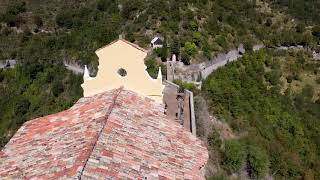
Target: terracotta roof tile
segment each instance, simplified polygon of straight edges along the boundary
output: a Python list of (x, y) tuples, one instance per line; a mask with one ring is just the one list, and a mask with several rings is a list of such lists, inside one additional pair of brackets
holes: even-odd
[(24, 124), (0, 153), (0, 179), (69, 179), (79, 177), (83, 179), (110, 179), (114, 178), (129, 179), (203, 179), (200, 169), (206, 163), (208, 156), (207, 150), (198, 139), (180, 125), (163, 114), (163, 106), (147, 98), (142, 97), (131, 91), (119, 89), (100, 94), (95, 96), (81, 99), (70, 109), (56, 114), (29, 121)]

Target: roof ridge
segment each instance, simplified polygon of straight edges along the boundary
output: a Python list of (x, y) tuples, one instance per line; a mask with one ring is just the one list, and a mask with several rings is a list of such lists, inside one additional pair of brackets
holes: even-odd
[(116, 104), (118, 97), (123, 90), (123, 87), (119, 87), (121, 88), (116, 89), (114, 95), (113, 99), (112, 97), (112, 102), (108, 109), (108, 110), (103, 121), (102, 126), (97, 135), (97, 137), (88, 156), (85, 161), (83, 167), (77, 172), (76, 177), (77, 179), (81, 179), (81, 177), (86, 167), (87, 163), (91, 156), (94, 151), (94, 150), (105, 127), (107, 123), (108, 118), (109, 120), (109, 115), (111, 114), (113, 109)]
[(149, 52), (147, 50), (143, 48), (138, 45), (126, 40), (122, 38), (120, 39), (118, 39), (130, 45), (139, 50), (145, 52)]
[(145, 49), (136, 44), (130, 42), (122, 38), (118, 38), (120, 39), (117, 39), (104, 46), (101, 47), (95, 51), (96, 53), (102, 49), (103, 49), (119, 41), (121, 41), (139, 50), (143, 52), (147, 52), (145, 53), (149, 52)]

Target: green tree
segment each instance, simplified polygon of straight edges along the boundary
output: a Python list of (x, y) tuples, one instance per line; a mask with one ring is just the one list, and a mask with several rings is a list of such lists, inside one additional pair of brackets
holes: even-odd
[(61, 81), (55, 81), (53, 84), (52, 88), (52, 92), (55, 97), (57, 97), (64, 91), (64, 87)]
[(273, 23), (271, 18), (268, 18), (266, 21), (265, 25), (268, 27), (270, 27), (272, 24)]
[(198, 29), (198, 25), (196, 21), (191, 21), (190, 23), (190, 27), (192, 31), (197, 31)]
[(43, 21), (41, 17), (39, 16), (35, 16), (34, 18), (34, 22), (37, 26), (38, 27), (42, 27), (43, 25)]
[(304, 32), (305, 28), (305, 24), (301, 23), (300, 23), (298, 24), (297, 24), (296, 28), (296, 32), (300, 33)]
[(175, 38), (174, 40), (173, 38), (173, 42), (171, 46), (171, 53), (176, 55), (178, 57), (180, 53), (180, 44), (178, 40), (178, 39)]
[(166, 61), (168, 56), (168, 50), (166, 37), (164, 38), (163, 47), (161, 49), (160, 56), (162, 61)]
[(312, 30), (312, 34), (317, 37), (320, 38), (320, 25), (317, 25), (313, 27)]
[(142, 0), (137, 0), (133, 1), (129, 0), (123, 0), (122, 3), (122, 13), (121, 13), (124, 18), (127, 19), (133, 19), (134, 17), (134, 13), (139, 10), (144, 8), (144, 4), (145, 5)]
[(0, 84), (4, 79), (4, 75), (2, 74), (2, 70), (0, 70)]
[(7, 14), (18, 15), (20, 13), (22, 13), (26, 11), (26, 3), (23, 1), (13, 1), (12, 4), (11, 2), (7, 8), (6, 14), (7, 12)]
[(281, 75), (281, 72), (276, 70), (274, 70), (265, 74), (265, 77), (268, 82), (270, 82), (271, 85), (275, 85), (279, 84)]
[(249, 52), (253, 51), (253, 43), (249, 40), (248, 40), (244, 42), (244, 49)]
[(97, 3), (97, 9), (101, 11), (105, 11), (110, 13), (114, 13), (118, 11), (118, 9), (117, 5), (116, 0), (98, 0)]
[(197, 51), (197, 45), (196, 47), (195, 43), (191, 42), (186, 42), (184, 45), (184, 50), (189, 56), (193, 56)]
[(190, 59), (191, 61), (190, 56), (190, 55), (183, 51), (181, 55), (181, 61), (186, 65), (190, 65)]
[(72, 28), (74, 22), (73, 21), (73, 14), (69, 11), (65, 12), (67, 11), (62, 11), (64, 12), (60, 12), (56, 17), (56, 21), (57, 25), (61, 27), (65, 27), (69, 29)]
[(145, 61), (146, 67), (147, 65), (147, 70), (149, 74), (152, 78), (157, 78), (158, 72), (158, 68), (159, 70), (157, 63), (157, 61), (153, 58), (149, 58)]
[(19, 114), (19, 113), (22, 114), (26, 114), (28, 111), (29, 105), (30, 107), (30, 102), (28, 100), (25, 99), (21, 100), (18, 104), (17, 102), (16, 109), (16, 113)]
[(208, 180), (227, 180), (228, 179), (226, 175), (222, 174), (221, 175), (219, 174), (217, 175), (208, 177), (208, 178), (205, 179)]
[(227, 47), (227, 43), (225, 37), (220, 35), (220, 37), (219, 35), (216, 39), (216, 41), (221, 47), (226, 48)]
[(198, 44), (202, 41), (201, 40), (202, 37), (200, 32), (193, 32), (193, 43), (197, 44), (195, 45), (200, 45)]

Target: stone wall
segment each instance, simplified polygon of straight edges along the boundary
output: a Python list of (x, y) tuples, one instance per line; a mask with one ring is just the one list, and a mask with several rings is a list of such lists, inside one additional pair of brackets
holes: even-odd
[[(194, 103), (193, 94), (190, 90), (185, 90), (183, 94), (184, 97), (183, 108), (181, 116), (182, 120), (181, 121), (177, 119), (177, 121), (187, 129), (195, 136), (196, 136), (196, 124), (194, 108)], [(171, 118), (177, 116), (174, 114), (179, 112), (179, 110), (178, 102), (176, 99), (178, 95), (178, 91), (180, 87), (176, 84), (167, 80), (164, 80), (163, 83), (166, 86), (164, 92), (164, 102), (167, 106), (167, 115), (171, 117)]]

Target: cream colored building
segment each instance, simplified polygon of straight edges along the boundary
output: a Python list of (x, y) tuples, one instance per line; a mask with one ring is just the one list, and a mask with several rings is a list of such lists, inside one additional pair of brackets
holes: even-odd
[(147, 51), (141, 48), (136, 45), (122, 39), (119, 39), (102, 48), (98, 49), (96, 53), (99, 58), (99, 63), (97, 76), (93, 78), (89, 76), (88, 68), (85, 68), (84, 79), (84, 83), (81, 85), (84, 91), (84, 97), (90, 96), (110, 90), (118, 88), (123, 86), (125, 88), (146, 96), (155, 100), (162, 103), (163, 91), (162, 78), (160, 68), (157, 79), (151, 78), (146, 70), (146, 67), (144, 63), (144, 60), (147, 55)]

